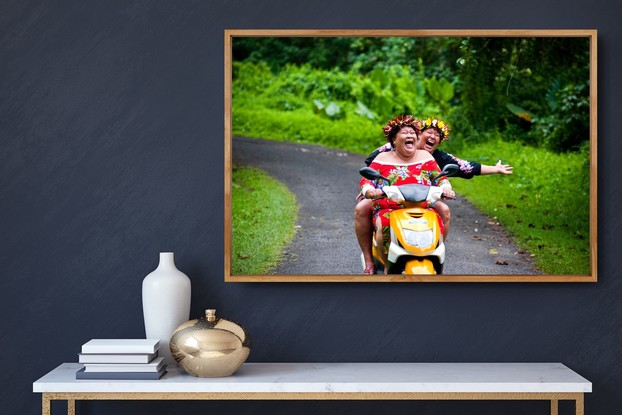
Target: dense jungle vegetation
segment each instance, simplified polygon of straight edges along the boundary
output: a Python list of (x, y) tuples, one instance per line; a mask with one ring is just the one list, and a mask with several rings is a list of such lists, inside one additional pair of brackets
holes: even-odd
[(380, 129), (387, 120), (401, 114), (412, 114), (418, 117), (439, 116), (451, 125), (450, 139), (440, 148), (462, 158), (494, 165), (499, 158), (515, 167), (513, 176), (489, 176), (472, 180), (451, 180), (457, 191), (510, 230), (524, 247), (534, 253), (543, 272), (561, 274), (587, 274), (589, 270), (589, 194), (590, 60), (589, 39), (568, 37), (476, 37), (466, 38), (450, 37), (408, 38), (392, 37), (278, 37), (242, 38), (233, 40), (232, 89), (232, 123), (234, 135), (321, 144), (366, 155), (385, 141)]

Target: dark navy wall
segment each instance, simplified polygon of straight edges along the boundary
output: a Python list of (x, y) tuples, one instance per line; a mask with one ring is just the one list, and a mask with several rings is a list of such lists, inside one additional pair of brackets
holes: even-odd
[[(218, 1), (83, 1), (63, 2), (4, 0), (0, 6), (0, 278), (0, 343), (2, 414), (40, 414), (40, 396), (32, 393), (32, 382), (62, 362), (76, 361), (80, 345), (94, 337), (143, 337), (141, 281), (157, 265), (159, 251), (174, 250), (178, 266), (193, 279), (192, 314), (196, 317), (208, 306), (247, 325), (255, 343), (249, 361), (364, 362), (561, 361), (594, 382), (594, 392), (585, 399), (588, 414), (613, 414), (622, 406), (621, 334), (622, 304), (620, 233), (620, 182), (617, 172), (620, 151), (619, 128), (621, 102), (622, 32), (617, 18), (622, 15), (621, 3), (602, 0), (568, 0), (557, 5), (540, 0), (508, 1), (319, 0), (310, 2), (242, 0)], [(223, 282), (223, 56), (225, 28), (464, 29), (599, 29), (598, 113), (599, 125), (599, 282), (595, 284), (461, 284), (439, 285), (346, 284), (236, 284)], [(85, 414), (172, 414), (194, 411), (215, 411), (231, 413), (372, 414), (387, 411), (397, 414), (478, 414), (513, 413), (548, 414), (544, 403), (340, 402), (141, 402), (82, 403), (78, 408)]]

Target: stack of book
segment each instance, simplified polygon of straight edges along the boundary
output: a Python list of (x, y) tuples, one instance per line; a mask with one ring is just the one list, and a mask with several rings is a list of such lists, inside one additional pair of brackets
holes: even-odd
[(83, 345), (79, 357), (79, 362), (85, 366), (76, 373), (76, 379), (117, 379), (156, 380), (162, 377), (166, 370), (166, 366), (162, 357), (158, 357), (159, 340), (155, 339), (93, 339)]

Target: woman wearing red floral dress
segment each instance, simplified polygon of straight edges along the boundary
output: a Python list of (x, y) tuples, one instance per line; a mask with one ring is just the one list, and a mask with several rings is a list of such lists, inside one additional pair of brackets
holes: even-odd
[[(432, 185), (432, 178), (440, 173), (440, 169), (432, 156), (426, 151), (417, 149), (419, 126), (419, 122), (409, 114), (392, 119), (385, 127), (384, 131), (394, 150), (379, 154), (369, 166), (376, 170), (389, 179), (391, 185), (417, 184)], [(366, 179), (361, 179), (361, 193), (365, 198), (374, 200), (372, 206), (374, 213), (374, 227), (376, 231), (376, 238), (377, 246), (385, 246), (385, 250), (379, 250), (385, 261), (390, 237), (389, 226), (389, 218), (391, 210), (404, 208), (403, 204), (383, 198), (382, 188), (375, 188), (375, 183)], [(444, 197), (453, 198), (455, 196), (448, 179), (443, 178), (436, 185), (442, 187)]]

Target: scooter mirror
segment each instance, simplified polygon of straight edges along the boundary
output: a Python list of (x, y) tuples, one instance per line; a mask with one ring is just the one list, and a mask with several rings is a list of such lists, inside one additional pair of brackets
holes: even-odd
[(434, 185), (442, 178), (445, 177), (450, 177), (458, 175), (458, 174), (460, 170), (458, 165), (454, 164), (447, 164), (438, 175), (432, 176), (431, 178)]
[(360, 175), (364, 177), (369, 180), (376, 180), (381, 179), (385, 180), (389, 180), (380, 174), (380, 173), (373, 169), (369, 167), (364, 167), (359, 170)]
[(460, 171), (459, 165), (455, 164), (448, 164), (446, 165), (445, 165), (441, 172), (441, 176), (450, 177), (456, 176)]

